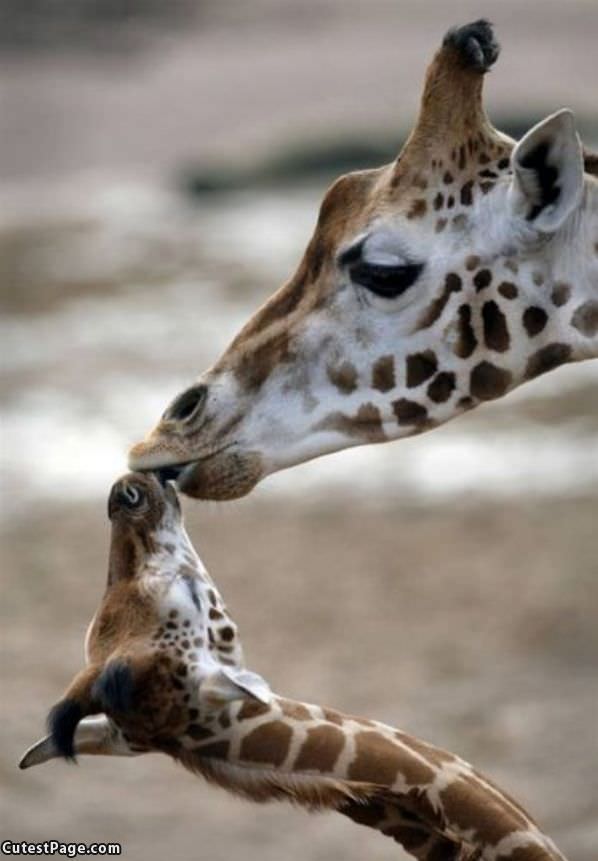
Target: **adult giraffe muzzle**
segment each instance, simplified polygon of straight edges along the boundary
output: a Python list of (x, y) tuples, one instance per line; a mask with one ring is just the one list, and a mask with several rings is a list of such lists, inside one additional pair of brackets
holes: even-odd
[(598, 356), (598, 160), (584, 153), (569, 110), (558, 111), (531, 129), (517, 144), (492, 127), (482, 105), (483, 77), (499, 55), (490, 24), (479, 21), (448, 32), (427, 73), (418, 121), (396, 161), (378, 169), (347, 174), (335, 182), (325, 196), (314, 233), (296, 273), (248, 322), (215, 365), (173, 401), (154, 430), (130, 451), (130, 467), (177, 476), (183, 492), (199, 498), (226, 499), (246, 495), (265, 475), (349, 446), (393, 440), (431, 429), (564, 363)]

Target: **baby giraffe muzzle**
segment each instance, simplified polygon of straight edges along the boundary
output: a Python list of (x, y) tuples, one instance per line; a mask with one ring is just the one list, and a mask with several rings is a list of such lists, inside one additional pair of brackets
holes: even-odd
[(86, 639), (87, 667), (79, 672), (49, 716), (49, 735), (28, 749), (19, 766), (24, 769), (57, 757), (73, 759), (80, 754), (130, 756), (152, 751), (163, 752), (206, 779), (252, 801), (287, 800), (311, 809), (333, 809), (394, 839), (420, 861), (564, 861), (563, 856), (522, 807), (459, 757), (377, 721), (346, 715), (319, 705), (293, 701), (274, 694), (265, 680), (245, 668), (237, 630), (217, 590), (188, 539), (174, 486), (149, 474), (129, 474), (112, 487), (108, 508), (112, 529), (107, 587)]

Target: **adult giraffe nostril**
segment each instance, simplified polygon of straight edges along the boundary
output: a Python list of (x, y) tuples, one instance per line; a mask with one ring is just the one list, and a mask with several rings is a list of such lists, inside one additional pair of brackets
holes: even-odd
[(188, 421), (197, 415), (205, 402), (207, 395), (207, 386), (199, 384), (188, 389), (178, 396), (167, 409), (163, 415), (163, 419), (184, 422)]

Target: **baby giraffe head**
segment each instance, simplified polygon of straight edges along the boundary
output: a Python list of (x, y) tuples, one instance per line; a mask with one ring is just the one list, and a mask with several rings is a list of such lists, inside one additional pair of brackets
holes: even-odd
[(163, 486), (153, 475), (132, 473), (117, 481), (110, 492), (108, 511), (111, 522), (111, 545), (107, 587), (86, 637), (86, 668), (77, 674), (61, 700), (51, 710), (48, 719), (49, 735), (26, 752), (20, 767), (27, 767), (58, 756), (73, 759), (78, 752), (120, 756), (160, 749), (175, 756), (183, 742), (203, 737), (205, 717), (228, 701), (242, 696), (268, 702), (270, 689), (259, 676), (244, 669), (243, 656), (236, 629), (219, 594), (187, 537), (175, 488), (170, 482)]
[(225, 499), (245, 494), (266, 475), (329, 452), (361, 444), (393, 440), (429, 430), (564, 363), (598, 355), (598, 188), (595, 159), (585, 159), (570, 111), (559, 111), (534, 127), (516, 144), (491, 126), (482, 104), (482, 81), (499, 54), (489, 23), (478, 21), (449, 32), (428, 69), (418, 121), (399, 157), (389, 166), (342, 176), (325, 195), (315, 231), (295, 275), (256, 313), (212, 368), (173, 401), (154, 430), (130, 451), (130, 465), (136, 469), (166, 469), (192, 497)]

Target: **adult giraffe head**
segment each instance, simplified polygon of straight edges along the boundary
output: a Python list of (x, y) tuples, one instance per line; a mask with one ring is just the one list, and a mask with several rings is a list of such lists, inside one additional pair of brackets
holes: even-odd
[(532, 128), (517, 145), (492, 127), (482, 107), (482, 79), (499, 54), (489, 23), (480, 21), (449, 31), (428, 69), (418, 121), (396, 162), (378, 169), (348, 174), (335, 182), (324, 198), (315, 231), (296, 273), (251, 319), (216, 364), (171, 403), (156, 428), (129, 453), (133, 469), (167, 469), (184, 492), (194, 497), (224, 499), (245, 495), (266, 475), (321, 455), (355, 445), (392, 440), (428, 430), (563, 363), (598, 356), (598, 180), (598, 158), (584, 155), (570, 111), (562, 110)]

